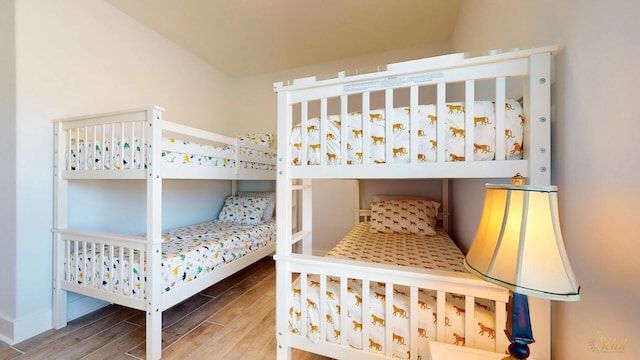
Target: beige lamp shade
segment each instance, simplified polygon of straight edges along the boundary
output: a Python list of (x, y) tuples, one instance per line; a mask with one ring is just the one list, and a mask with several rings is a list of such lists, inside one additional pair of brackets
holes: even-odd
[(579, 301), (579, 287), (576, 283), (565, 249), (559, 221), (557, 203), (557, 186), (501, 185), (487, 184), (482, 217), (474, 240), (465, 260), (465, 265), (469, 271), (489, 282), (505, 287), (516, 293), (542, 298), (565, 301)]

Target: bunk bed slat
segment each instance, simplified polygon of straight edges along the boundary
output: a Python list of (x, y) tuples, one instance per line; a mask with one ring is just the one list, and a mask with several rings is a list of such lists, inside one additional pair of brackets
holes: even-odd
[(446, 83), (442, 82), (437, 84), (437, 105), (436, 118), (437, 116), (436, 125), (436, 144), (432, 144), (436, 147), (436, 161), (441, 163), (446, 161), (445, 146), (437, 146), (437, 144), (445, 144), (445, 132), (447, 131), (445, 122), (444, 120), (446, 111)]
[(470, 344), (466, 346), (471, 346), (475, 343), (474, 338), (476, 334), (475, 327), (475, 298), (472, 296), (465, 296), (465, 307), (462, 311), (465, 313), (465, 322), (464, 326), (465, 332), (465, 343)]
[(448, 321), (445, 311), (444, 312), (445, 306), (445, 301), (446, 293), (443, 291), (437, 291), (437, 311), (435, 315), (436, 325), (436, 337), (437, 341), (441, 342), (445, 342), (445, 327)]
[(347, 338), (348, 330), (347, 332), (348, 326), (353, 326), (354, 330), (357, 330), (357, 323), (349, 324), (347, 316), (344, 315), (348, 308), (347, 300), (348, 296), (347, 294), (348, 288), (348, 278), (344, 277), (340, 277), (340, 308), (338, 312), (340, 315), (340, 328), (345, 330), (341, 337), (340, 345), (347, 346), (348, 344)]
[[(309, 144), (307, 135), (309, 131), (308, 118), (308, 102), (301, 102), (301, 120), (300, 124), (301, 138), (302, 149), (306, 149), (308, 144)], [(307, 156), (306, 151), (302, 151), (300, 157), (299, 162), (300, 160), (300, 165), (304, 167), (308, 165), (307, 160)]]
[[(417, 359), (418, 355), (418, 342), (420, 334), (418, 320), (418, 316), (410, 316), (410, 331), (409, 342), (410, 346), (409, 359)], [(410, 303), (409, 314), (418, 314), (419, 302), (419, 298), (418, 296), (419, 292), (417, 287), (411, 286), (409, 290)]]
[(320, 336), (323, 340), (327, 338), (327, 324), (329, 320), (330, 315), (328, 315), (326, 307), (326, 303), (323, 299), (327, 294), (326, 279), (326, 275), (321, 275), (319, 281), (319, 286), (320, 290), (319, 295), (319, 315), (320, 313), (319, 322), (319, 326)]
[(308, 322), (308, 318), (309, 317), (305, 316), (308, 308), (312, 306), (308, 297), (308, 288), (307, 290), (308, 278), (307, 273), (300, 273), (300, 291), (301, 289), (300, 297), (300, 307), (302, 315), (300, 318), (300, 326), (299, 331), (304, 334), (308, 331), (310, 331)]
[[(395, 308), (393, 308), (394, 284), (388, 281), (385, 285), (385, 317), (384, 321), (385, 329), (385, 345), (386, 356), (391, 356), (393, 348), (394, 334), (392, 325), (394, 320), (393, 318), (396, 314)], [(365, 297), (369, 298), (368, 293)]]
[(464, 161), (473, 161), (475, 151), (475, 130), (474, 132), (475, 125), (474, 121), (475, 107), (475, 80), (467, 80), (465, 83), (465, 90), (464, 115), (465, 113), (464, 119), (465, 129), (462, 136), (464, 137), (465, 151)]
[[(410, 86), (410, 105), (409, 109), (410, 117), (410, 124), (409, 128), (410, 132), (410, 163), (417, 163), (419, 154), (418, 143), (418, 137), (420, 134), (418, 128), (418, 120), (419, 90), (418, 86)], [(398, 129), (400, 131), (402, 130)]]
[[(328, 139), (327, 138), (327, 134), (328, 134), (326, 121), (320, 121), (320, 150), (322, 154), (327, 154), (327, 159), (323, 156), (320, 157), (320, 164), (323, 165), (331, 162), (329, 157), (331, 154), (328, 149), (327, 144)], [(321, 112), (320, 119), (327, 119), (327, 101), (324, 97), (321, 101)]]
[[(394, 98), (394, 94), (393, 89), (385, 89), (385, 113), (387, 118), (385, 122), (385, 161), (388, 163), (392, 163), (393, 154), (392, 143), (391, 141), (386, 141), (391, 139), (392, 130), (393, 116)], [(368, 157), (364, 159), (366, 159), (368, 164), (370, 162)]]
[[(347, 122), (343, 120), (347, 118), (348, 106), (348, 96), (342, 95), (340, 98), (340, 114), (341, 124), (340, 129), (341, 135), (341, 139), (345, 139), (348, 137)], [(341, 140), (341, 154), (344, 154), (344, 159), (348, 158), (347, 157), (347, 143)], [(364, 142), (363, 145), (364, 147)]]
[(501, 161), (505, 160), (507, 155), (505, 147), (505, 142), (503, 136), (508, 136), (505, 132), (505, 113), (506, 85), (506, 81), (505, 77), (496, 77), (495, 82), (496, 91), (495, 100), (495, 117), (496, 121), (495, 126), (496, 141), (495, 146), (495, 161)]
[(378, 348), (379, 344), (375, 343), (371, 338), (370, 333), (371, 332), (370, 327), (375, 324), (375, 320), (371, 316), (370, 310), (369, 289), (369, 283), (366, 279), (362, 279), (362, 290), (361, 297), (356, 296), (356, 307), (360, 307), (361, 311), (361, 316), (360, 321), (361, 327), (361, 331), (360, 331), (362, 347), (364, 348), (368, 345), (369, 349), (376, 351)]
[[(371, 124), (374, 120), (367, 114), (370, 114), (370, 92), (362, 92), (362, 117), (362, 135), (361, 133), (362, 148), (361, 159), (364, 163), (365, 159), (370, 159), (370, 144), (369, 139), (372, 139), (371, 134)], [(346, 117), (341, 117), (341, 119), (346, 119)]]

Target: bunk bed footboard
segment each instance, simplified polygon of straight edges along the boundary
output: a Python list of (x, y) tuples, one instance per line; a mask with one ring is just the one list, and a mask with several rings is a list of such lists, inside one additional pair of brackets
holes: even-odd
[[(430, 340), (445, 342), (445, 337), (455, 336), (456, 345), (474, 347), (474, 337), (492, 338), (493, 351), (503, 352), (508, 342), (502, 330), (502, 325), (484, 329), (478, 320), (478, 314), (482, 306), (479, 299), (495, 303), (494, 324), (504, 324), (506, 319), (506, 304), (510, 295), (507, 290), (477, 279), (470, 274), (445, 272), (414, 268), (406, 268), (339, 259), (294, 254), (287, 256), (276, 255), (278, 290), (276, 333), (279, 359), (290, 358), (292, 347), (334, 358), (351, 358), (374, 359), (398, 357), (416, 359), (426, 351), (418, 343), (426, 343)], [(464, 334), (453, 333), (448, 329), (451, 313), (444, 304), (451, 295), (463, 300), (464, 307), (458, 307), (455, 311), (464, 313)], [(361, 284), (361, 290), (355, 289), (356, 309), (362, 314), (355, 314), (353, 304), (348, 303), (354, 296), (355, 283)], [(398, 333), (398, 320), (408, 323), (408, 333)], [(409, 300), (404, 308), (398, 304), (397, 299), (401, 295)], [(435, 334), (425, 330), (425, 324), (435, 324)], [(434, 299), (429, 303), (423, 300), (425, 295)], [(430, 317), (420, 318), (427, 311)], [(336, 301), (330, 306), (329, 298)]]
[(144, 237), (83, 231), (75, 231), (57, 228), (54, 232), (55, 241), (54, 282), (55, 300), (54, 309), (54, 325), (57, 329), (66, 325), (66, 291), (70, 291), (102, 300), (141, 310), (146, 310), (146, 283), (148, 268), (147, 254), (154, 252), (155, 245), (160, 250), (161, 244), (148, 243)]

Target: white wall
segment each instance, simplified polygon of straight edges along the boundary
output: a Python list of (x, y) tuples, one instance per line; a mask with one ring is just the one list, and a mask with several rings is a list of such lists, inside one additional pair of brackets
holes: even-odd
[(354, 211), (356, 199), (356, 195), (354, 190), (356, 186), (356, 180), (330, 180), (318, 179), (312, 181), (313, 190), (312, 197), (313, 204), (312, 208), (313, 244), (313, 254), (319, 256), (323, 256), (329, 251), (353, 228), (354, 220)]
[[(0, 172), (0, 228), (3, 234), (0, 238), (0, 244), (3, 248), (0, 252), (0, 274), (5, 274), (0, 282), (0, 294), (14, 294), (16, 290), (15, 272), (16, 256), (16, 245), (14, 240), (16, 232), (16, 217), (15, 213), (16, 197), (16, 180), (14, 175), (16, 167), (16, 157), (9, 155), (14, 154), (16, 141), (16, 125), (15, 121), (16, 115), (15, 96), (16, 98), (15, 66), (14, 5), (12, 1), (0, 1), (0, 130), (0, 154), (5, 154), (1, 163), (3, 171)], [(0, 334), (10, 332), (15, 314), (11, 309), (15, 309), (16, 299), (10, 296), (0, 296)]]
[[(149, 30), (101, 0), (12, 0), (0, 2), (0, 21), (3, 30), (0, 39), (3, 57), (0, 74), (5, 93), (4, 80), (16, 76), (16, 115), (2, 107), (2, 125), (11, 130), (15, 118), (15, 136), (9, 136), (8, 144), (15, 141), (15, 148), (3, 154), (17, 154), (20, 166), (13, 172), (2, 172), (15, 177), (8, 179), (2, 174), (3, 191), (12, 191), (11, 185), (15, 184), (16, 207), (11, 206), (11, 198), (3, 192), (2, 225), (9, 224), (0, 241), (4, 250), (2, 257), (15, 255), (16, 265), (2, 261), (3, 278), (1, 288), (4, 294), (0, 303), (0, 339), (10, 343), (19, 341), (51, 328), (52, 280), (52, 166), (53, 132), (52, 119), (75, 115), (158, 104), (166, 108), (165, 119), (232, 135), (231, 79), (186, 51)], [(11, 34), (3, 29), (11, 24), (15, 3), (15, 73), (5, 74), (10, 67), (4, 51), (12, 48)], [(12, 228), (12, 214), (15, 218), (16, 237), (9, 236)], [(5, 170), (17, 166), (9, 159)]]
[[(580, 1), (572, 0), (504, 1), (500, 0), (482, 1), (464, 0), (452, 44), (453, 51), (465, 51), (558, 44), (561, 48), (555, 59), (555, 83), (552, 89), (552, 183), (559, 186), (560, 215), (566, 248), (578, 281), (582, 285), (580, 302), (574, 303), (552, 303), (552, 358), (557, 360), (572, 359), (636, 359), (640, 354), (640, 311), (637, 306), (640, 299), (640, 279), (637, 258), (637, 223), (640, 218), (640, 191), (637, 185), (640, 174), (637, 147), (640, 124), (634, 111), (640, 72), (636, 64), (640, 54), (640, 25), (637, 20), (640, 13), (640, 1)], [(484, 181), (456, 180), (453, 188), (455, 214), (462, 217), (456, 223), (456, 237), (470, 243), (481, 212)], [(602, 335), (607, 345), (626, 343), (623, 351), (603, 351)]]

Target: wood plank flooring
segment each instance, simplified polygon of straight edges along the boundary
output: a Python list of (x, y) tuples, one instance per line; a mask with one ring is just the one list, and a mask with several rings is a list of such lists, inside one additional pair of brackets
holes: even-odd
[[(162, 359), (276, 359), (275, 322), (275, 265), (272, 257), (268, 257), (175, 306), (163, 313)], [(145, 358), (145, 317), (144, 312), (116, 305), (111, 305), (71, 322), (66, 327), (59, 330), (51, 330), (10, 347), (0, 342), (0, 360), (17, 359), (74, 359), (91, 360), (108, 359), (129, 360)], [(297, 360), (319, 360), (328, 358), (295, 350), (292, 357)]]

